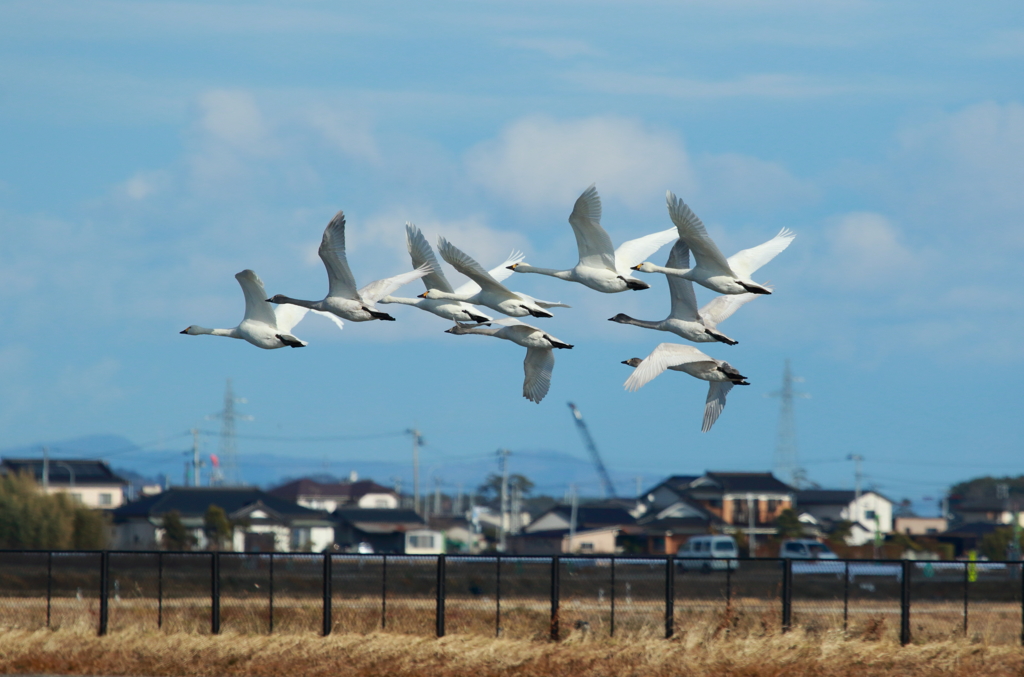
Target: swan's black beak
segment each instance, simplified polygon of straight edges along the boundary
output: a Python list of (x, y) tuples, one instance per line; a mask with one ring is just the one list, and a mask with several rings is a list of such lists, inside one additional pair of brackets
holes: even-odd
[(507, 269), (515, 271), (516, 267), (519, 264), (514, 264), (507, 266)]
[(639, 271), (642, 265), (643, 264), (639, 264), (637, 265), (632, 267), (631, 270), (635, 270)]
[(625, 361), (621, 361), (622, 364), (628, 365), (630, 361), (626, 360)]
[(182, 334), (186, 334), (188, 333), (188, 329), (187, 328), (178, 333)]
[(418, 298), (427, 298), (428, 294), (428, 292), (421, 293), (423, 294), (418, 295)]

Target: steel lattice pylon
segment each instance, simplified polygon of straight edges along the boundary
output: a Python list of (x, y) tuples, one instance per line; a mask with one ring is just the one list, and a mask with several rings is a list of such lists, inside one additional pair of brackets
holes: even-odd
[(804, 393), (793, 390), (793, 383), (804, 380), (792, 375), (790, 359), (786, 359), (784, 368), (782, 388), (768, 395), (780, 399), (780, 411), (774, 463), (774, 473), (782, 480), (798, 488), (807, 485), (806, 473), (799, 463), (793, 400), (797, 397), (809, 397)]

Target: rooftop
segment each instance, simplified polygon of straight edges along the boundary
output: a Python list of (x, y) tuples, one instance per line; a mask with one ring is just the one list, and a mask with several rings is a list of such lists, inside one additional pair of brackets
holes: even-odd
[[(65, 459), (50, 459), (48, 465), (48, 480), (51, 485), (70, 485), (73, 479), (73, 484), (85, 486), (93, 485), (128, 484), (126, 480), (114, 474), (106, 463), (99, 460), (77, 459)], [(0, 463), (0, 473), (30, 473), (38, 483), (42, 483), (43, 475), (43, 459), (3, 459)]]

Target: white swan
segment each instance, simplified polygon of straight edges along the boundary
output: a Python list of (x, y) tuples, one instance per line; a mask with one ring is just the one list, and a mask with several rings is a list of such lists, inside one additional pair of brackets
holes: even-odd
[[(658, 322), (639, 320), (622, 313), (608, 319), (615, 322), (651, 329), (671, 332), (687, 340), (699, 343), (719, 341), (731, 345), (739, 343), (719, 331), (716, 326), (732, 315), (738, 308), (759, 296), (753, 293), (734, 295), (720, 295), (698, 310), (692, 283), (687, 279), (674, 275), (667, 275), (671, 299), (671, 309), (667, 318)], [(689, 248), (683, 240), (678, 240), (672, 249), (666, 263), (668, 269), (689, 269)]]
[(688, 244), (694, 255), (696, 266), (692, 269), (675, 269), (657, 266), (646, 261), (633, 269), (647, 273), (657, 272), (683, 277), (722, 294), (741, 294), (745, 293), (770, 294), (772, 290), (751, 280), (749, 276), (787, 248), (795, 237), (793, 232), (784, 227), (773, 239), (758, 246), (740, 251), (727, 260), (708, 235), (703, 223), (684, 202), (669, 191), (667, 197), (669, 213), (678, 230), (680, 239)]
[[(299, 323), (307, 313), (307, 308), (282, 305), (275, 308), (266, 300), (266, 294), (263, 283), (253, 270), (246, 269), (234, 275), (242, 289), (245, 299), (245, 312), (243, 320), (236, 327), (229, 329), (213, 329), (192, 325), (179, 333), (190, 335), (213, 335), (242, 339), (260, 348), (273, 349), (289, 346), (295, 348), (307, 346), (307, 342), (301, 340), (291, 334), (293, 327)], [(326, 315), (341, 328), (343, 324), (331, 315)]]
[(663, 246), (678, 238), (677, 228), (670, 229), (625, 242), (617, 249), (613, 249), (612, 241), (600, 223), (602, 209), (600, 199), (593, 183), (576, 201), (568, 220), (573, 229), (578, 246), (579, 260), (576, 266), (568, 270), (558, 270), (534, 267), (526, 263), (516, 263), (509, 267), (517, 273), (536, 273), (582, 284), (597, 291), (607, 293), (648, 289), (650, 285), (632, 276), (631, 269)]
[(714, 359), (692, 346), (668, 343), (661, 343), (644, 359), (632, 358), (622, 363), (636, 368), (623, 385), (627, 391), (634, 392), (666, 370), (670, 369), (684, 372), (700, 379), (710, 381), (701, 431), (708, 432), (715, 423), (725, 406), (726, 396), (734, 385), (749, 385), (744, 376), (726, 362)]
[(362, 322), (376, 319), (394, 321), (393, 317), (374, 308), (376, 302), (398, 288), (431, 272), (429, 266), (422, 266), (415, 270), (395, 276), (372, 282), (357, 291), (355, 280), (347, 262), (345, 250), (345, 216), (340, 210), (325, 229), (318, 253), (326, 268), (329, 281), (329, 294), (321, 301), (311, 301), (295, 299), (282, 295), (277, 295), (267, 300), (274, 303), (295, 305), (319, 311), (328, 312), (354, 322)]
[[(458, 295), (471, 295), (481, 290), (477, 283), (471, 280), (453, 290), (441, 269), (428, 242), (418, 227), (406, 222), (407, 246), (414, 267), (429, 265), (433, 271), (422, 278), (427, 290), (433, 289)], [(414, 299), (386, 296), (379, 302), (383, 304), (392, 303), (414, 306), (449, 320), (460, 322), (487, 322), (493, 319), (468, 303), (443, 299), (433, 299), (418, 297)], [(523, 254), (514, 251), (505, 262), (489, 271), (490, 275), (499, 282), (507, 278), (511, 273), (509, 266), (523, 259)]]
[(494, 278), (473, 259), (443, 238), (438, 237), (438, 249), (443, 259), (464, 275), (468, 277), (480, 286), (480, 290), (472, 294), (461, 294), (429, 289), (419, 297), (430, 299), (443, 299), (466, 302), (476, 305), (483, 305), (509, 316), (518, 317), (529, 315), (549, 318), (554, 316), (545, 308), (558, 307), (570, 307), (565, 304), (538, 300), (525, 294), (511, 291)]
[(464, 325), (459, 323), (445, 332), (453, 334), (476, 334), (492, 336), (511, 341), (528, 349), (524, 363), (525, 378), (523, 388), (523, 397), (539, 404), (548, 392), (554, 363), (553, 348), (571, 349), (573, 346), (557, 339), (542, 330), (512, 318), (507, 318), (490, 323), (498, 326)]

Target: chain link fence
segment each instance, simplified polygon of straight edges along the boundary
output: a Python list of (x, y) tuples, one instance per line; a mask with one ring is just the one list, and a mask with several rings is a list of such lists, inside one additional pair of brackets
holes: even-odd
[(1024, 571), (1020, 562), (932, 562), (851, 560), (707, 559), (663, 557), (454, 555), (450, 556), (276, 553), (0, 551), (0, 627), (24, 629), (86, 627), (103, 634), (129, 628), (195, 633), (368, 632), (381, 631), (432, 636), (454, 633), (516, 638), (561, 640), (577, 632), (597, 636), (670, 637), (677, 633), (744, 636), (765, 635), (798, 627), (809, 633), (841, 631), (852, 637), (922, 642), (964, 637), (977, 642), (1004, 644), (1024, 641)]

